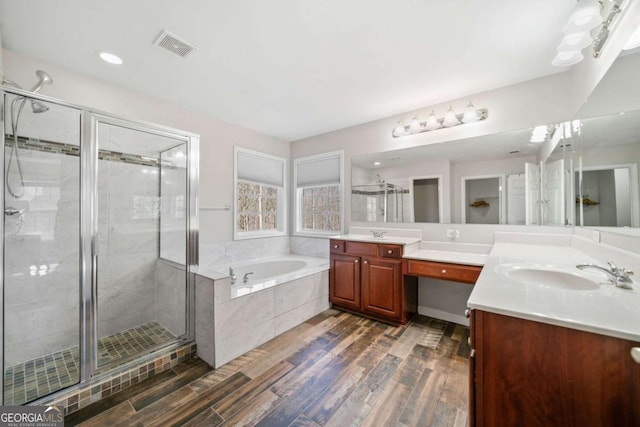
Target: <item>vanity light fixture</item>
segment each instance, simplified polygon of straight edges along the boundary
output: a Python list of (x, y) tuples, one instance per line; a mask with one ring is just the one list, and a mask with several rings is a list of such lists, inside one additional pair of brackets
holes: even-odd
[(590, 32), (602, 23), (601, 9), (603, 4), (597, 0), (579, 0), (577, 4), (571, 12), (567, 22), (562, 29), (564, 35), (560, 43), (556, 48), (557, 52), (552, 61), (552, 65), (562, 67), (573, 65), (585, 59), (581, 51), (585, 48), (594, 44)]
[(601, 2), (597, 0), (579, 0), (577, 5), (575, 6), (570, 15), (567, 23), (563, 28), (563, 32), (567, 34), (584, 31), (592, 30), (602, 23), (602, 18), (600, 14), (602, 6)]
[(443, 128), (455, 127), (456, 126), (486, 120), (488, 116), (488, 109), (476, 109), (470, 101), (463, 113), (456, 113), (450, 105), (444, 117), (438, 118), (433, 110), (425, 122), (421, 122), (417, 116), (414, 116), (409, 123), (409, 125), (405, 125), (403, 120), (399, 121), (391, 133), (394, 138), (431, 131)]

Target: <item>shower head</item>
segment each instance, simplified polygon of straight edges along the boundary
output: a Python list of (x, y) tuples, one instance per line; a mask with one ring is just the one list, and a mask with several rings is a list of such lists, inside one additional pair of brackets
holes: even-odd
[(37, 84), (31, 89), (31, 92), (36, 93), (46, 84), (51, 84), (54, 82), (53, 81), (49, 74), (41, 70), (37, 70), (36, 73), (39, 78), (39, 80)]
[(49, 110), (49, 107), (44, 104), (40, 102), (35, 100), (31, 100), (31, 105), (33, 113), (37, 113), (36, 114), (45, 112)]

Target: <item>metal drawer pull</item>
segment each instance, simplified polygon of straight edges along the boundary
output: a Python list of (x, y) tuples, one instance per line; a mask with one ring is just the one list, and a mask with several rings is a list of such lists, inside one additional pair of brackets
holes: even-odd
[(359, 264), (359, 259), (358, 261), (357, 259), (353, 262), (357, 264), (358, 262)]
[(368, 260), (367, 262), (365, 259), (364, 264), (368, 264)]
[(334, 245), (334, 248), (337, 249), (339, 248), (339, 245)]
[(393, 250), (388, 250), (388, 254), (392, 254), (393, 252)]
[(633, 347), (630, 352), (633, 359), (636, 363), (640, 364), (640, 347)]
[(471, 346), (471, 339), (469, 336), (467, 341), (469, 346)]
[(470, 318), (471, 311), (470, 309), (466, 309), (464, 313), (466, 318)]
[(445, 269), (443, 269), (442, 272), (442, 274), (446, 274), (447, 270)]

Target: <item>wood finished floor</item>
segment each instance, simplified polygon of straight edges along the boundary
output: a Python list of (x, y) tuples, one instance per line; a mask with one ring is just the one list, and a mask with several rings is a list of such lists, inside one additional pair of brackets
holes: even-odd
[(468, 425), (468, 327), (420, 316), (406, 327), (394, 327), (346, 313), (328, 310), (216, 370), (211, 369), (199, 359), (191, 360), (66, 417), (66, 426), (244, 426), (463, 426)]

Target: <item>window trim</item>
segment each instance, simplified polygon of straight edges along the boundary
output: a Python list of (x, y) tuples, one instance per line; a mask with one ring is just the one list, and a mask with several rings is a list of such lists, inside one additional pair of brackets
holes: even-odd
[[(296, 236), (311, 237), (328, 237), (338, 235), (343, 233), (345, 220), (344, 187), (344, 149), (330, 152), (295, 158), (293, 159), (292, 186), (293, 214), (292, 235)], [(339, 157), (340, 163), (338, 190), (339, 192), (339, 205), (340, 223), (339, 230), (333, 231), (315, 231), (302, 229), (302, 193), (301, 189), (322, 186), (317, 184), (312, 185), (298, 186), (298, 164), (323, 160), (333, 157)]]
[[(234, 151), (233, 209), (233, 240), (243, 240), (269, 237), (286, 236), (288, 232), (288, 160), (285, 158), (257, 151), (235, 146)], [(238, 216), (239, 212), (238, 205), (238, 181), (250, 182), (261, 185), (269, 186), (277, 188), (277, 199), (278, 207), (276, 220), (278, 229), (272, 230), (242, 231), (238, 230)], [(259, 182), (238, 178), (238, 153), (243, 153), (280, 162), (282, 166), (283, 180), (281, 187), (265, 182)]]

